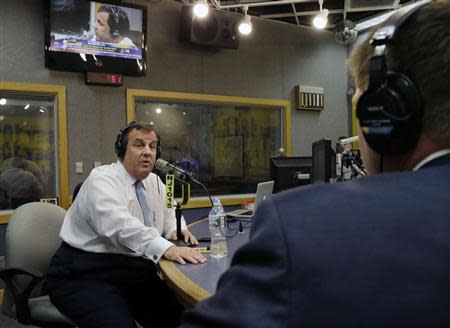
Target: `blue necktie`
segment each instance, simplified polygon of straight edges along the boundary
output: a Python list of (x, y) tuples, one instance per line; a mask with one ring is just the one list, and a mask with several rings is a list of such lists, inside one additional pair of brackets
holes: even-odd
[(138, 200), (143, 214), (144, 220), (144, 224), (149, 227), (151, 226), (149, 219), (150, 211), (147, 205), (147, 204), (143, 187), (142, 181), (138, 180), (135, 183), (135, 189), (137, 197)]

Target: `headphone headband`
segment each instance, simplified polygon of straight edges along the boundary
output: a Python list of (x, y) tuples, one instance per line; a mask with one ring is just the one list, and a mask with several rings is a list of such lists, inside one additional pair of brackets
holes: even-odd
[(384, 21), (373, 35), (371, 39), (371, 44), (375, 47), (388, 44), (393, 38), (395, 34), (398, 29), (408, 17), (412, 15), (415, 11), (431, 2), (431, 0), (423, 0), (413, 4), (403, 7), (399, 9), (393, 14)]

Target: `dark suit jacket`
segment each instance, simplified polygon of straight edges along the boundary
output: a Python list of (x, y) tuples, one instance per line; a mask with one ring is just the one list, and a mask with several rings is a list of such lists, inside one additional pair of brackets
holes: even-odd
[(184, 315), (182, 327), (413, 327), (450, 326), (450, 155), (437, 159), (415, 172), (389, 173), (334, 185), (316, 185), (294, 189), (277, 195), (261, 204), (253, 221), (250, 241), (236, 252), (230, 268), (221, 278), (215, 295)]

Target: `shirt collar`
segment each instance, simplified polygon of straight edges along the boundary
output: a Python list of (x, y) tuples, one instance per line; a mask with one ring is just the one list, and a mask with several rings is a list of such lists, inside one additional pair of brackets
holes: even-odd
[(413, 171), (419, 170), (421, 168), (426, 164), (440, 157), (450, 154), (450, 149), (443, 149), (429, 155), (416, 165), (413, 169)]
[[(134, 186), (135, 182), (138, 180), (134, 178), (134, 177), (130, 175), (123, 165), (123, 163), (119, 160), (118, 159), (117, 163), (120, 170), (121, 170), (130, 186)], [(147, 190), (146, 181), (146, 179), (140, 181), (142, 181), (142, 184), (145, 190)]]

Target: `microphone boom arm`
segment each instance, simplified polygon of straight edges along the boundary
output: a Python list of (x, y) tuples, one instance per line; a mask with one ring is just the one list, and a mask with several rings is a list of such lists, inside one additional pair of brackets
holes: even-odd
[(181, 230), (182, 206), (183, 205), (187, 204), (188, 200), (189, 200), (190, 186), (189, 182), (194, 182), (201, 186), (207, 193), (210, 201), (213, 207), (213, 202), (210, 194), (206, 187), (191, 174), (191, 172), (186, 171), (172, 163), (167, 162), (159, 158), (155, 164), (156, 169), (162, 173), (166, 173), (166, 178), (168, 174), (172, 175), (175, 180), (182, 182), (182, 199), (181, 203), (177, 203), (175, 207), (176, 229), (177, 245), (181, 246), (185, 245), (183, 236)]

